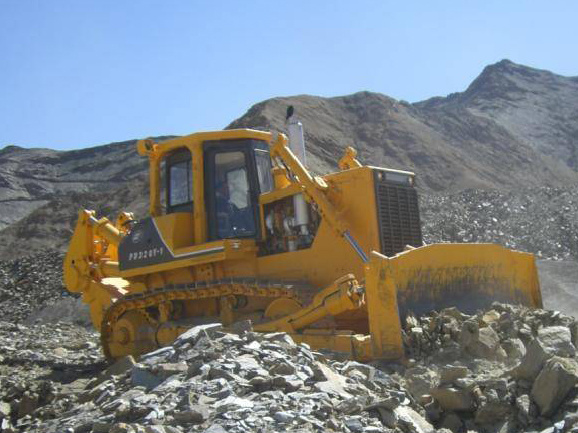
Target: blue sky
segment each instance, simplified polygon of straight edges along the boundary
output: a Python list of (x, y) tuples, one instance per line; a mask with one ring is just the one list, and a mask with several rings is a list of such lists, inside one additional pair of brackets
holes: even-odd
[(27, 147), (70, 149), (141, 137), (169, 134), (185, 134), (201, 130), (220, 129), (245, 112), (253, 104), (270, 97), (303, 94), (338, 96), (366, 89), (412, 102), (465, 89), (487, 64), (505, 59), (566, 75), (578, 75), (578, 2), (572, 1), (354, 1), (267, 1), (87, 0), (0, 0), (0, 147), (11, 144)]

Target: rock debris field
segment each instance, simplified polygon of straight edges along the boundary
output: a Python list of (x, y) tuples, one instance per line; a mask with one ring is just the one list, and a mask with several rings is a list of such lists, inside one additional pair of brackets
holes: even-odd
[(483, 190), (471, 189), (452, 194), (420, 194), (420, 209), (425, 243), (450, 242), (487, 242), (500, 244), (509, 248), (533, 253), (539, 258), (555, 260), (570, 259), (578, 259), (578, 191), (577, 187), (557, 188), (545, 186), (528, 190), (521, 189), (513, 191)]
[[(62, 253), (49, 251), (0, 263), (0, 432), (143, 432), (147, 433), (200, 432), (404, 432), (497, 432), (578, 432), (578, 326), (575, 318), (555, 311), (532, 310), (500, 304), (474, 315), (466, 315), (452, 308), (404, 321), (404, 340), (408, 360), (403, 364), (368, 363), (362, 364), (312, 350), (305, 345), (295, 344), (287, 334), (255, 334), (247, 322), (227, 331), (216, 324), (193, 328), (168, 347), (139, 358), (126, 357), (111, 365), (103, 359), (98, 333), (90, 328), (86, 307), (63, 288), (61, 280)], [(578, 257), (578, 194), (569, 189), (543, 187), (533, 190), (532, 194), (470, 190), (451, 195), (423, 196), (421, 202), (425, 241), (494, 242), (513, 248), (534, 252), (544, 259), (568, 261)]]
[(306, 344), (296, 344), (284, 333), (264, 334), (254, 333), (245, 321), (226, 331), (218, 323), (191, 328), (171, 345), (138, 358), (126, 357), (108, 365), (102, 358), (97, 334), (72, 323), (39, 323), (31, 326), (0, 322), (0, 425), (3, 432), (143, 432), (147, 433), (208, 432), (404, 432), (567, 432), (578, 432), (578, 360), (576, 356), (578, 325), (575, 319), (557, 312), (494, 304), (492, 309), (470, 316), (451, 308), (419, 318), (409, 316), (404, 323), (404, 338), (408, 358), (405, 365), (376, 363), (363, 364), (312, 351)]
[[(56, 304), (74, 304), (79, 305), (63, 285), (62, 278), (62, 268), (63, 254), (51, 251), (41, 253), (9, 261), (0, 261), (0, 320), (18, 323), (37, 315), (46, 307)], [(69, 315), (64, 319), (78, 320), (71, 310)]]

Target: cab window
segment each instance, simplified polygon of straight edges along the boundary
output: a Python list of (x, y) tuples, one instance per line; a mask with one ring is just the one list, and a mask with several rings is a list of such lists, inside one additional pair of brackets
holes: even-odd
[(266, 193), (272, 191), (274, 186), (273, 182), (271, 158), (268, 149), (261, 149), (255, 145), (255, 158), (258, 177), (260, 189), (260, 194)]
[(191, 155), (187, 148), (177, 152), (167, 157), (166, 164), (166, 175), (168, 187), (167, 190), (167, 213), (192, 211), (193, 204), (192, 185), (192, 172)]

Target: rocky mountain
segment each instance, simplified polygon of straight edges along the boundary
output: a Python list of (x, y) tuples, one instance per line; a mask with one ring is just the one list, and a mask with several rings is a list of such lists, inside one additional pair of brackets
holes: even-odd
[[(498, 190), (522, 194), (531, 201), (534, 188), (567, 188), (572, 195), (572, 186), (578, 182), (576, 151), (578, 147), (578, 77), (566, 77), (503, 60), (486, 68), (465, 91), (412, 104), (375, 93), (363, 92), (341, 97), (325, 98), (306, 95), (275, 98), (258, 103), (249, 109), (246, 114), (231, 123), (228, 128), (248, 127), (283, 131), (286, 107), (293, 104), (305, 127), (308, 149), (308, 166), (319, 173), (333, 170), (345, 146), (354, 145), (365, 163), (415, 171), (418, 175), (418, 185), (423, 195), (439, 197), (470, 189)], [(62, 248), (67, 244), (79, 206), (89, 206), (110, 217), (120, 209), (133, 210), (142, 215), (146, 210), (146, 160), (135, 153), (134, 140), (91, 148), (65, 152), (42, 149), (25, 149), (10, 145), (0, 151), (0, 257), (11, 257), (50, 247)], [(526, 216), (539, 220), (548, 216), (536, 214)], [(470, 221), (461, 220), (466, 229)]]
[[(57, 151), (46, 149), (26, 149), (10, 145), (0, 151), (0, 257), (8, 258), (42, 250), (47, 247), (62, 250), (66, 247), (79, 209), (83, 207), (96, 210), (101, 215), (113, 216), (121, 209), (127, 208), (144, 215), (148, 204), (147, 160), (138, 156), (135, 150), (136, 139), (96, 147), (70, 151)], [(161, 140), (168, 137), (157, 137)]]
[(418, 173), (422, 188), (428, 191), (456, 191), (468, 188), (484, 188), (511, 189), (523, 186), (561, 185), (577, 182), (575, 154), (578, 144), (578, 77), (568, 78), (503, 60), (487, 67), (465, 91), (412, 104), (375, 93), (363, 92), (341, 97), (321, 98), (307, 95), (267, 100), (255, 105), (242, 117), (231, 124), (229, 128), (254, 127), (283, 130), (285, 109), (289, 105), (294, 105), (304, 124), (309, 145), (310, 165), (321, 171), (335, 168), (337, 155), (345, 146), (354, 145), (360, 152), (361, 159), (370, 164), (413, 170)]
[(14, 146), (8, 146), (0, 150), (0, 200), (2, 207), (0, 214), (0, 227), (6, 227), (54, 199), (72, 193), (83, 193), (114, 188), (127, 182), (146, 169), (146, 160), (134, 157), (135, 140), (91, 148), (71, 151), (56, 151), (48, 149), (27, 149)]

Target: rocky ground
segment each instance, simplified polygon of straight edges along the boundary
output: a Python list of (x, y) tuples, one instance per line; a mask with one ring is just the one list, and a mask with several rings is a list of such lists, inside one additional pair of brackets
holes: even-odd
[[(578, 367), (576, 353), (578, 328), (575, 319), (553, 311), (532, 311), (500, 305), (471, 317), (452, 309), (418, 318), (410, 317), (404, 325), (408, 359), (405, 365), (362, 364), (338, 361), (294, 343), (285, 334), (261, 335), (247, 330), (229, 334), (217, 327), (195, 328), (173, 345), (155, 354), (108, 365), (102, 357), (97, 333), (89, 329), (86, 308), (61, 285), (62, 253), (47, 250), (37, 254), (0, 263), (0, 432), (213, 432), (381, 432), (475, 431), (480, 432), (555, 432), (578, 431)], [(540, 254), (539, 266), (546, 306), (576, 315), (577, 295), (576, 285), (578, 246), (578, 194), (571, 189), (542, 187), (531, 191), (504, 192), (471, 190), (453, 194), (423, 196), (421, 205), (425, 241), (492, 242)]]
[(205, 432), (209, 433), (238, 432), (412, 432), (578, 432), (578, 360), (576, 356), (578, 325), (575, 319), (551, 311), (539, 310), (534, 311), (497, 304), (490, 310), (471, 317), (451, 309), (419, 318), (408, 317), (404, 329), (408, 358), (406, 365), (366, 364), (338, 361), (294, 342), (285, 333), (261, 334), (252, 332), (248, 323), (241, 323), (234, 332), (225, 332), (218, 324), (196, 327), (181, 335), (173, 345), (135, 359), (126, 357), (107, 367), (101, 357), (96, 334), (71, 324), (46, 324), (30, 327), (0, 322), (0, 423), (2, 432), (139, 432), (150, 433)]
[(403, 326), (408, 358), (405, 365), (363, 364), (340, 361), (310, 350), (306, 345), (296, 345), (284, 334), (261, 335), (245, 327), (230, 334), (215, 326), (192, 329), (171, 347), (137, 359), (127, 358), (112, 366), (103, 360), (97, 333), (79, 323), (88, 324), (86, 311), (79, 309), (80, 300), (69, 295), (60, 284), (60, 255), (47, 251), (38, 255), (0, 263), (2, 297), (0, 331), (0, 432), (214, 432), (361, 432), (532, 432), (578, 431), (578, 362), (576, 356), (578, 329), (577, 320), (554, 311), (521, 309), (497, 304), (490, 310), (468, 317), (453, 308), (419, 318), (409, 317)]

